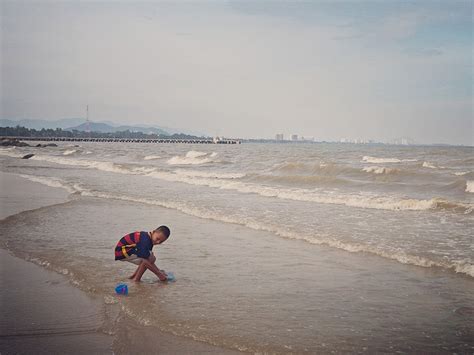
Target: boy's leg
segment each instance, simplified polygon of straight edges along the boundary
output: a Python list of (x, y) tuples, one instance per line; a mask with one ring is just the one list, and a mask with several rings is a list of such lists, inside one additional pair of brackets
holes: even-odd
[(141, 279), (143, 275), (147, 268), (145, 264), (146, 259), (143, 259), (143, 260), (139, 266), (138, 267), (134, 274), (133, 280), (138, 282), (142, 280)]
[[(136, 257), (136, 255), (132, 255), (132, 256), (129, 261), (134, 264), (137, 265), (137, 269), (135, 271), (129, 278), (130, 279), (135, 279), (135, 278), (139, 271), (141, 262), (143, 259)], [(151, 251), (151, 256), (154, 258), (150, 261), (154, 262), (156, 259)]]
[(135, 271), (129, 278), (130, 279), (134, 279), (136, 276), (140, 268), (140, 265), (138, 265), (137, 269)]
[(138, 269), (134, 278), (135, 281), (140, 281), (145, 271), (148, 269), (154, 273), (161, 281), (165, 281), (167, 280), (166, 275), (157, 268), (155, 264), (145, 259), (144, 258)]

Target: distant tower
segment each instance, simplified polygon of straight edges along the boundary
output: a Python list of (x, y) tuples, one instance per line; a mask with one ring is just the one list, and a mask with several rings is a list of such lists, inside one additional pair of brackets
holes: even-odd
[(90, 129), (89, 112), (89, 108), (87, 104), (86, 109), (86, 132), (89, 133), (90, 133)]

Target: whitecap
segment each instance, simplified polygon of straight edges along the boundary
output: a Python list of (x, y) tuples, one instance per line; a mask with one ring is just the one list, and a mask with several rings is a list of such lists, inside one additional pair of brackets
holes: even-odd
[(207, 155), (207, 153), (205, 152), (196, 151), (190, 150), (192, 151), (188, 151), (185, 156), (189, 158), (195, 158)]
[(465, 191), (470, 193), (474, 193), (474, 181), (470, 180), (469, 179), (466, 183), (466, 189)]
[(409, 159), (389, 158), (380, 158), (368, 156), (364, 156), (362, 159), (363, 162), (373, 163), (374, 164), (393, 163), (410, 162), (414, 162), (418, 160), (414, 159)]
[(384, 167), (372, 166), (367, 166), (369, 167), (365, 167), (362, 169), (364, 172), (378, 174), (389, 174), (397, 171), (396, 169), (392, 169)]
[(212, 162), (211, 156), (207, 157), (208, 153), (196, 151), (192, 151), (192, 150), (187, 152), (185, 156), (175, 156), (169, 159), (167, 162), (170, 165), (197, 165)]
[(205, 178), (228, 179), (237, 179), (242, 178), (246, 176), (246, 174), (242, 173), (224, 173), (209, 171), (208, 172), (192, 170), (187, 170), (179, 169), (174, 171), (175, 174), (187, 177), (201, 177)]
[(158, 155), (149, 155), (147, 156), (146, 156), (142, 159), (145, 160), (154, 160), (159, 159), (162, 157)]
[(437, 166), (433, 165), (432, 163), (428, 162), (424, 161), (426, 162), (423, 162), (422, 166), (426, 168), (435, 169), (437, 169)]

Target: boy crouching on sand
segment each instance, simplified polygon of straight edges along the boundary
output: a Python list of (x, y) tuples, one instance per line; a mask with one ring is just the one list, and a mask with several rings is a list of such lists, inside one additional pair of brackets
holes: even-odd
[(166, 226), (161, 226), (151, 232), (135, 232), (125, 235), (117, 244), (115, 251), (115, 260), (127, 261), (139, 266), (129, 279), (139, 282), (147, 269), (151, 271), (162, 281), (166, 281), (167, 277), (166, 273), (158, 268), (155, 264), (156, 258), (151, 250), (154, 246), (162, 243), (168, 239), (170, 235), (170, 229)]

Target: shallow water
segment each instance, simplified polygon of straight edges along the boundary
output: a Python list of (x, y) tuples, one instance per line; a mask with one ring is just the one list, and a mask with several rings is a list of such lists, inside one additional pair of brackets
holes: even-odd
[[(472, 352), (473, 320), (468, 311), (474, 303), (472, 270), (472, 193), (467, 191), (473, 163), (471, 148), (371, 147), (344, 145), (274, 145), (200, 146), (88, 144), (80, 147), (64, 147), (36, 150), (36, 160), (20, 160), (15, 157), (33, 149), (2, 150), (2, 169), (51, 186), (61, 187), (73, 193), (71, 201), (65, 204), (17, 215), (1, 222), (7, 247), (22, 256), (67, 274), (81, 287), (104, 296), (108, 303), (118, 302), (111, 293), (113, 286), (133, 270), (113, 260), (112, 248), (122, 235), (137, 229), (151, 229), (160, 224), (170, 224), (173, 233), (170, 241), (157, 248), (160, 267), (175, 272), (178, 282), (164, 287), (149, 276), (144, 284), (131, 287), (130, 297), (119, 300), (128, 314), (143, 324), (208, 342), (241, 350), (275, 352), (451, 351)], [(422, 166), (426, 161), (437, 168)]]

